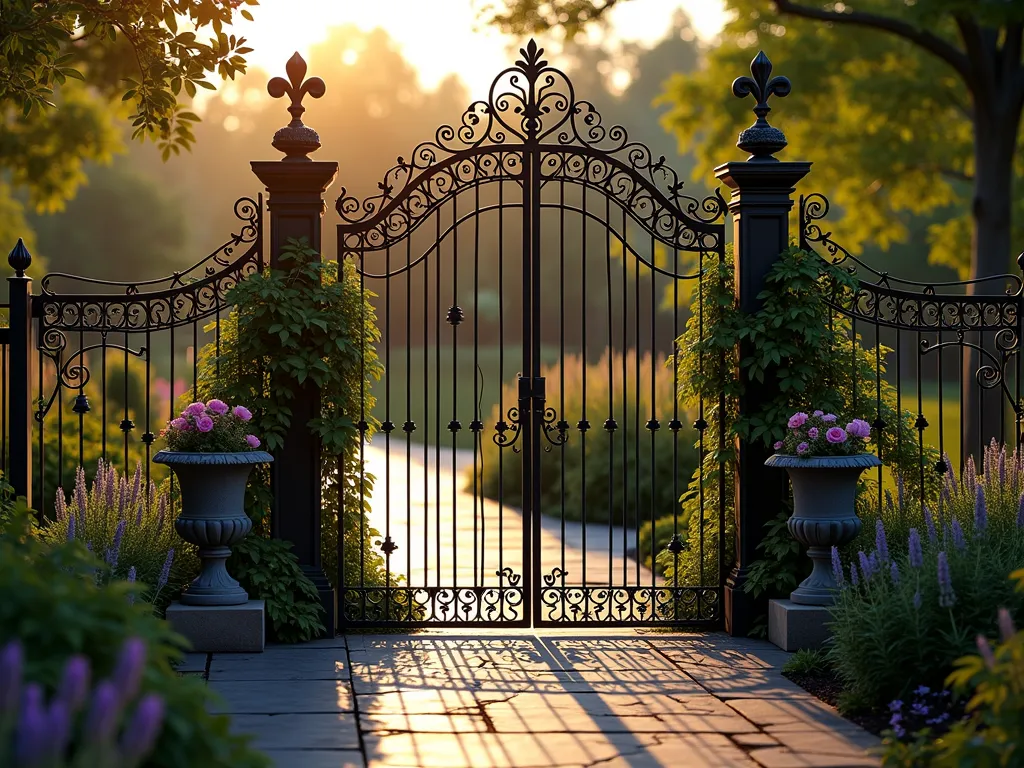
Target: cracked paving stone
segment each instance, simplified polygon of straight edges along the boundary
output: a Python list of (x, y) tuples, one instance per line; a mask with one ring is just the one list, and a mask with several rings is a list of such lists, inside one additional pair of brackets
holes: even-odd
[(351, 712), (353, 708), (353, 698), (348, 681), (312, 680), (294, 681), (211, 681), (208, 686), (223, 700), (211, 705), (211, 712), (237, 714), (279, 714)]
[(259, 654), (214, 654), (210, 669), (210, 681), (303, 680), (326, 680), (349, 679), (344, 649), (282, 649), (278, 648)]
[(549, 649), (555, 661), (561, 662), (564, 668), (579, 671), (598, 671), (671, 670), (675, 668), (669, 660), (656, 651), (648, 641), (640, 638), (585, 638), (581, 639), (548, 639), (545, 644)]
[(661, 648), (660, 651), (670, 660), (678, 664), (692, 664), (710, 666), (722, 666), (743, 669), (781, 669), (793, 654), (779, 650), (754, 650), (739, 648), (716, 648), (704, 646), (689, 647)]
[(673, 696), (653, 694), (619, 694), (573, 693), (551, 694), (521, 693), (503, 702), (484, 704), (483, 708), (496, 732), (570, 733), (686, 733), (709, 732), (734, 733), (755, 731), (756, 727), (714, 696), (703, 694), (692, 694)]
[(753, 698), (814, 698), (811, 694), (783, 676), (779, 669), (751, 669), (689, 664), (679, 664), (682, 670), (710, 692), (722, 698), (748, 697)]
[(813, 697), (781, 699), (736, 698), (727, 700), (726, 704), (744, 717), (762, 728), (770, 731), (783, 730), (794, 730), (807, 731), (816, 729), (838, 731), (862, 731), (859, 726), (845, 719), (833, 708)]
[(423, 733), (485, 733), (493, 730), (486, 717), (478, 711), (474, 714), (471, 709), (468, 713), (452, 714), (415, 714), (382, 712), (374, 714), (360, 714), (360, 727), (363, 732), (376, 732), (381, 731)]
[(368, 734), (364, 736), (369, 767), (437, 768), (587, 768), (628, 766), (634, 768), (675, 765), (693, 768), (732, 766), (739, 768), (756, 765), (725, 736), (718, 734), (549, 734), (536, 735), (488, 733), (464, 734)]

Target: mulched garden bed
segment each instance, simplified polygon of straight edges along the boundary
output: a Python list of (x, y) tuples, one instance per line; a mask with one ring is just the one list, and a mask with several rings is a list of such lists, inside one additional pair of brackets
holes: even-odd
[[(789, 673), (784, 671), (783, 675), (818, 698), (831, 706), (836, 707), (842, 690), (842, 683), (834, 672), (826, 672), (814, 674), (807, 674)], [(888, 711), (879, 713), (864, 713), (852, 715), (843, 715), (847, 719), (857, 724), (874, 735), (881, 736), (882, 731), (886, 730), (889, 726), (890, 713)]]

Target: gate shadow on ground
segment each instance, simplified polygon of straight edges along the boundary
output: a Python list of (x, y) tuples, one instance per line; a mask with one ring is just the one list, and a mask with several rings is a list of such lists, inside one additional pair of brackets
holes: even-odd
[(505, 634), (478, 636), (348, 636), (348, 656), (359, 724), (368, 764), (415, 766), (533, 766), (589, 765), (614, 761), (627, 765), (679, 765), (683, 748), (687, 766), (748, 764), (743, 752), (723, 734), (756, 732), (758, 728), (714, 696), (648, 642), (639, 636), (543, 637)]

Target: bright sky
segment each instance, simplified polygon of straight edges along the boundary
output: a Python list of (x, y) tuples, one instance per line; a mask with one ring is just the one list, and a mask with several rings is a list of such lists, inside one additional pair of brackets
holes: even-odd
[[(397, 43), (406, 59), (418, 70), (423, 87), (432, 89), (449, 74), (455, 73), (467, 84), (472, 98), (483, 97), (494, 75), (510, 63), (506, 39), (498, 30), (480, 22), (480, 11), (486, 0), (262, 0), (261, 5), (251, 9), (256, 22), (241, 22), (235, 26), (236, 33), (246, 36), (255, 50), (247, 57), (255, 65), (273, 74), (283, 74), (284, 64), (295, 50), (305, 54), (311, 45), (326, 38), (328, 27), (351, 23), (367, 31), (382, 26)], [(724, 0), (631, 0), (613, 9), (610, 15), (612, 42), (654, 43), (664, 36), (675, 11), (681, 8), (687, 12), (699, 37), (711, 38), (720, 30), (725, 20)]]

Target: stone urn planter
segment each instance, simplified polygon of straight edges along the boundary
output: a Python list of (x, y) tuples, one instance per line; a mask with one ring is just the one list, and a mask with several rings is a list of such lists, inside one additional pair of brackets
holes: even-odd
[(182, 539), (197, 546), (201, 564), (201, 572), (181, 594), (181, 603), (185, 605), (212, 606), (240, 605), (248, 601), (248, 594), (226, 570), (226, 561), (231, 553), (230, 547), (240, 541), (251, 531), (252, 522), (244, 510), (244, 498), (248, 476), (255, 465), (273, 461), (273, 456), (263, 451), (223, 452), (190, 452), (162, 450), (153, 458), (153, 462), (168, 465), (177, 477), (181, 489), (182, 512), (175, 522), (175, 529)]
[(853, 455), (804, 457), (776, 454), (765, 462), (766, 466), (787, 469), (792, 485), (795, 509), (787, 524), (788, 530), (795, 539), (806, 546), (813, 565), (812, 573), (790, 595), (791, 602), (802, 605), (825, 606), (834, 604), (837, 587), (831, 565), (831, 546), (841, 546), (855, 538), (863, 526), (855, 511), (855, 501), (858, 479), (864, 470), (882, 465), (875, 454), (862, 453)]

